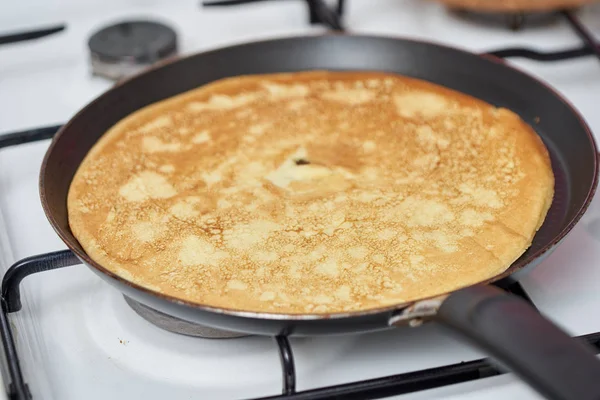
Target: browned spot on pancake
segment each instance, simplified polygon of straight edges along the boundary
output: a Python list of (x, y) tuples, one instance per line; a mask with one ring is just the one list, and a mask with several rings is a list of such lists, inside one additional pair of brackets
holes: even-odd
[(167, 152), (176, 152), (181, 150), (181, 143), (179, 142), (165, 143), (160, 139), (156, 137), (151, 136), (147, 136), (142, 139), (143, 150), (148, 153)]
[(351, 105), (357, 105), (369, 102), (373, 100), (377, 94), (375, 91), (366, 89), (340, 89), (342, 90), (327, 91), (322, 93), (322, 97), (327, 100), (338, 102)]

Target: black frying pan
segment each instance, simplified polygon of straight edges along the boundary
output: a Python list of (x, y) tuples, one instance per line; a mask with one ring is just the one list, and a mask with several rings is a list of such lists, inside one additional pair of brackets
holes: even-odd
[[(321, 36), (292, 38), (244, 44), (199, 54), (157, 67), (113, 88), (88, 105), (60, 130), (47, 153), (41, 170), (40, 185), (41, 201), (49, 221), (62, 239), (81, 261), (128, 296), (154, 309), (190, 321), (230, 331), (264, 335), (314, 335), (372, 331), (400, 325), (419, 325), (423, 320), (434, 319), (462, 333), (550, 398), (579, 400), (600, 399), (600, 363), (588, 348), (570, 338), (522, 301), (486, 284), (537, 264), (553, 250), (584, 213), (594, 193), (597, 182), (596, 146), (589, 130), (579, 114), (553, 90), (531, 77), (508, 66), (502, 61), (432, 44), (391, 38), (355, 36)], [(69, 229), (66, 202), (70, 182), (83, 158), (104, 132), (121, 119), (142, 107), (220, 78), (243, 74), (285, 72), (313, 69), (388, 71), (423, 79), (469, 94), (493, 104), (511, 109), (534, 127), (550, 151), (556, 180), (555, 198), (546, 220), (528, 251), (505, 272), (486, 282), (437, 298), (373, 310), (324, 315), (290, 315), (244, 312), (182, 301), (132, 284), (93, 261), (84, 251)]]

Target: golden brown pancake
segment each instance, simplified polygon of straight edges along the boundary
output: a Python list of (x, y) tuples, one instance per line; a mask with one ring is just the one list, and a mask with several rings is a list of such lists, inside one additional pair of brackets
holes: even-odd
[(529, 247), (552, 201), (554, 181), (547, 150), (535, 132), (512, 112), (431, 83), (390, 74), (371, 72), (307, 72), (237, 77), (218, 81), (141, 109), (113, 126), (90, 151), (73, 179), (68, 198), (69, 226), (87, 253), (97, 262), (124, 278), (155, 291), (195, 303), (238, 310), (284, 313), (325, 313), (369, 309), (441, 294), (490, 278), (502, 272)]
[(541, 12), (565, 9), (576, 8), (585, 5), (597, 2), (599, 0), (436, 0), (450, 7), (472, 11), (491, 12)]

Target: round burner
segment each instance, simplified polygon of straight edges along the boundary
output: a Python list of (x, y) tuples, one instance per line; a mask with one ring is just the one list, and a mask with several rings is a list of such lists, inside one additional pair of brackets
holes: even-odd
[(149, 21), (125, 21), (103, 28), (93, 34), (88, 41), (88, 45), (91, 55), (92, 74), (106, 77), (115, 80), (121, 79), (134, 74), (158, 61), (172, 56), (177, 53), (177, 38), (174, 30), (162, 24)]
[(126, 296), (124, 296), (127, 303), (137, 314), (151, 323), (161, 328), (171, 332), (197, 337), (208, 338), (234, 338), (247, 336), (249, 335), (215, 329), (193, 323), (171, 316), (142, 304)]

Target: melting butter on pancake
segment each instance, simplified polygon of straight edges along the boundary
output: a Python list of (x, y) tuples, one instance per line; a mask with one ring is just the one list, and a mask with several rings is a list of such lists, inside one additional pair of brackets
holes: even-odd
[(200, 304), (239, 310), (284, 313), (326, 313), (375, 308), (440, 294), (487, 279), (502, 272), (529, 247), (552, 202), (554, 181), (547, 150), (533, 130), (512, 112), (430, 83), (386, 73), (305, 72), (301, 73), (236, 77), (218, 81), (141, 109), (114, 125), (89, 152), (73, 180), (68, 197), (69, 225), (87, 253), (97, 262), (124, 278), (155, 291)]

